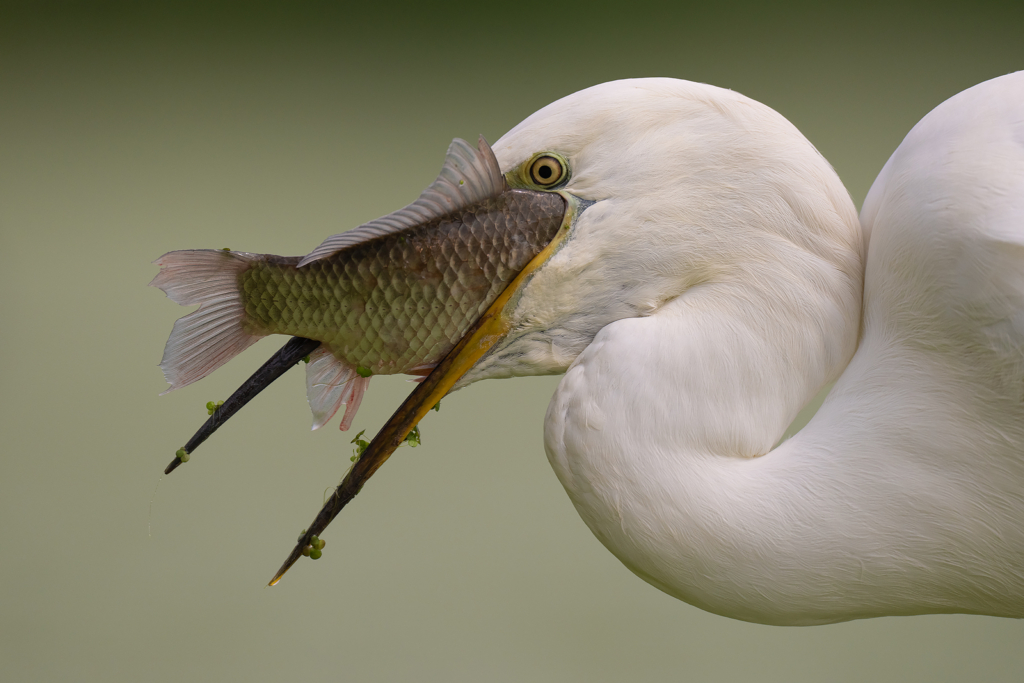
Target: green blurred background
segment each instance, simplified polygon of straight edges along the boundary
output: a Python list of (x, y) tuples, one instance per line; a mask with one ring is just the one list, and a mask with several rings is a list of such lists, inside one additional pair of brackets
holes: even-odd
[[(333, 426), (311, 434), (301, 372), (291, 373), (241, 413), (170, 478), (160, 471), (205, 416), (205, 402), (226, 397), (281, 342), (265, 340), (202, 383), (166, 396), (158, 362), (173, 321), (185, 312), (147, 284), (157, 270), (149, 262), (170, 249), (209, 247), (286, 254), (305, 254), (323, 238), (405, 205), (434, 178), (450, 138), (483, 135), (492, 140), (548, 102), (592, 84), (628, 76), (674, 76), (732, 88), (770, 105), (794, 122), (836, 167), (858, 206), (882, 164), (913, 124), (942, 100), (983, 80), (1024, 67), (1024, 4), (807, 5), (590, 3), (362, 5), (291, 2), (272, 8), (260, 5), (5, 3), (0, 8), (0, 398), (3, 462), (0, 477), (0, 679), (7, 681), (351, 680), (362, 681), (1017, 681), (1024, 675), (1024, 623), (959, 616), (878, 619), (819, 628), (769, 628), (723, 619), (669, 598), (628, 573), (587, 531), (548, 468), (540, 439), (543, 415), (557, 377), (485, 382), (456, 393), (422, 423), (424, 446), (400, 451), (328, 531), (324, 559), (300, 564), (273, 590), (264, 585), (349, 464), (350, 440)], [(411, 387), (400, 378), (375, 378), (355, 427), (376, 430)]]

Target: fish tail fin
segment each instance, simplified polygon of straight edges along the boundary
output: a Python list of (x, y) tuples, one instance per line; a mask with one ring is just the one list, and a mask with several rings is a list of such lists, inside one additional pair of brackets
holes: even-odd
[(263, 336), (245, 329), (245, 308), (239, 281), (240, 275), (258, 255), (222, 250), (181, 250), (167, 253), (153, 262), (162, 269), (149, 284), (163, 290), (169, 298), (181, 305), (199, 305), (199, 309), (177, 320), (167, 341), (160, 366), (170, 387), (165, 393), (192, 383), (208, 375)]
[(311, 353), (306, 375), (307, 399), (313, 414), (313, 430), (320, 428), (330, 420), (343, 404), (347, 406), (339, 428), (343, 431), (348, 430), (354, 419), (370, 379), (359, 375), (354, 367), (336, 358), (327, 347), (321, 346)]

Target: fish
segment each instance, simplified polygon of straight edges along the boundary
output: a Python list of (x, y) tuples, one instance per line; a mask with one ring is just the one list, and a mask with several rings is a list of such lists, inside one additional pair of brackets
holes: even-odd
[(409, 374), (422, 378), (448, 354), (532, 259), (553, 241), (570, 212), (561, 194), (512, 187), (502, 173), (490, 147), (482, 136), (476, 146), (457, 138), (450, 144), (439, 176), (411, 205), (354, 229), (329, 237), (306, 256), (284, 256), (215, 249), (169, 251), (154, 262), (161, 269), (151, 283), (178, 304), (200, 306), (175, 322), (160, 364), (171, 391), (201, 380), (266, 335), (281, 334), (311, 341), (293, 354), (312, 348), (306, 366), (307, 399), (313, 416), (313, 430), (325, 425), (345, 404), (340, 430), (350, 429), (372, 375)]

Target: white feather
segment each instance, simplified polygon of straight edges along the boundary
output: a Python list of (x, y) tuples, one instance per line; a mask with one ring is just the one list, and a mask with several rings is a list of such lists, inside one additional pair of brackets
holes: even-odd
[[(476, 367), (469, 379), (567, 371), (549, 407), (544, 436), (550, 462), (582, 517), (601, 541), (635, 573), (666, 592), (708, 610), (738, 619), (775, 624), (813, 624), (876, 616), (952, 612), (1024, 617), (1024, 78), (1024, 71), (976, 86), (941, 105), (914, 128), (884, 168), (865, 202), (861, 226), (841, 181), (808, 141), (777, 113), (734, 92), (670, 79), (621, 80), (576, 93), (537, 112), (494, 145), (503, 171), (542, 151), (560, 152), (573, 168), (567, 191), (597, 202), (583, 214), (570, 241), (529, 283), (514, 313), (515, 327), (503, 345)], [(771, 450), (799, 409), (827, 382), (838, 384), (812, 422), (795, 437)], [(859, 326), (866, 244), (863, 331)]]

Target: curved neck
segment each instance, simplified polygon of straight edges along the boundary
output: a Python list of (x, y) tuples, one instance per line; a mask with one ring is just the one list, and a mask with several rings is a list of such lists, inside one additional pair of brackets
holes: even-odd
[[(762, 285), (757, 290), (739, 281), (707, 283), (691, 289), (649, 317), (616, 322), (598, 336), (628, 339), (629, 351), (622, 350), (623, 370), (635, 379), (622, 395), (624, 415), (632, 417), (631, 426), (659, 414), (656, 424), (673, 426), (659, 435), (646, 431), (644, 440), (667, 438), (665, 445), (714, 456), (752, 458), (767, 454), (801, 410), (825, 384), (838, 378), (855, 351), (859, 327), (860, 283), (837, 275), (830, 286), (800, 286), (789, 280), (773, 283), (766, 277), (743, 273)], [(608, 349), (596, 346), (587, 357), (601, 356), (610, 361)]]
[[(1024, 608), (1006, 587), (1024, 584), (1017, 515), (996, 515), (991, 500), (1019, 507), (1019, 447), (978, 469), (993, 476), (965, 475), (985, 457), (953, 437), (961, 420), (928, 401), (943, 388), (894, 374), (898, 368), (921, 368), (922, 351), (882, 345), (878, 335), (868, 335), (831, 398), (807, 428), (769, 453), (799, 407), (839, 370), (831, 361), (844, 341), (830, 334), (827, 305), (813, 307), (809, 300), (787, 303), (721, 284), (696, 288), (650, 317), (622, 320), (605, 327), (569, 370), (551, 400), (544, 428), (548, 459), (584, 521), (611, 552), (640, 577), (675, 597), (721, 615), (763, 623), (805, 625), (884, 615), (965, 612), (1011, 616)], [(896, 382), (914, 394), (913, 410), (936, 410), (936, 425), (925, 434), (909, 412), (893, 410), (890, 392)]]
[(757, 291), (727, 281), (696, 286), (648, 317), (623, 319), (605, 327), (566, 373), (551, 402), (545, 425), (545, 445), (552, 465), (582, 517), (595, 534), (628, 568), (664, 591), (703, 608), (740, 619), (777, 622), (789, 618), (780, 604), (803, 583), (804, 575), (791, 572), (794, 584), (786, 584), (787, 569), (779, 567), (771, 587), (764, 584), (765, 566), (749, 567), (750, 558), (763, 558), (765, 565), (802, 554), (779, 552), (781, 546), (800, 542), (802, 532), (778, 517), (789, 512), (775, 505), (780, 490), (794, 481), (764, 467), (774, 456), (764, 458), (803, 405), (826, 383), (842, 372), (856, 343), (859, 296), (848, 285), (840, 298), (828, 290), (792, 287), (790, 296), (769, 285)]

